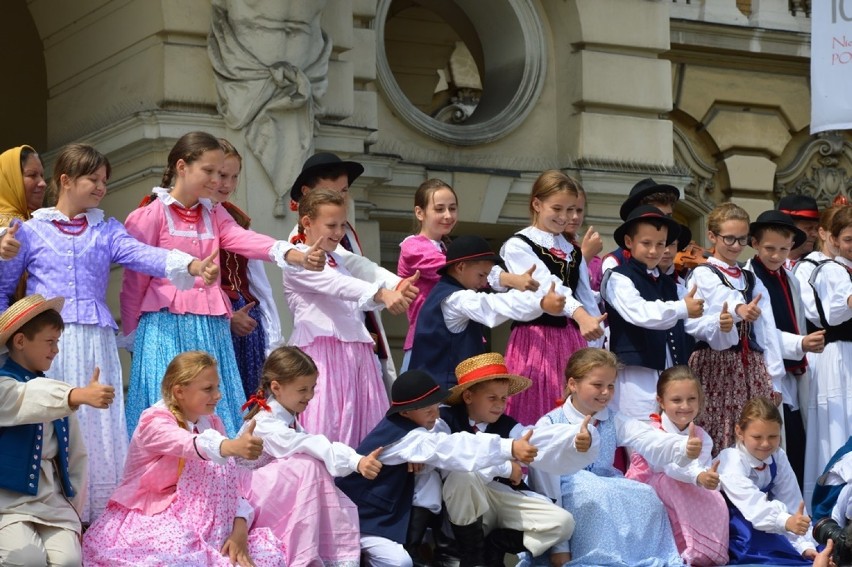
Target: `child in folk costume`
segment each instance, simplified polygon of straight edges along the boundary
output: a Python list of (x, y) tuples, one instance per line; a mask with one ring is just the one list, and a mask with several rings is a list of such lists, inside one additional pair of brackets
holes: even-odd
[[(559, 565), (570, 561), (570, 566), (614, 566), (629, 565), (654, 567), (682, 565), (665, 508), (651, 487), (625, 478), (612, 464), (616, 447), (624, 446), (644, 456), (652, 466), (661, 467), (673, 462), (683, 467), (700, 456), (703, 444), (692, 423), (688, 427), (686, 436), (667, 434), (637, 420), (626, 417), (608, 408), (615, 386), (618, 364), (615, 355), (602, 349), (584, 348), (573, 354), (565, 370), (567, 402), (540, 418), (537, 427), (555, 423), (586, 424), (595, 428), (600, 439), (600, 451), (595, 462), (581, 471), (562, 476), (543, 474), (531, 468), (532, 487), (560, 504), (574, 516), (575, 530), (570, 540), (554, 547), (550, 553), (550, 565)], [(535, 564), (547, 565), (545, 557), (539, 557)], [(635, 515), (641, 509), (641, 518)]]
[(306, 241), (297, 245), (297, 250), (308, 250), (308, 246), (318, 246), (328, 254), (328, 266), (321, 272), (284, 275), (284, 292), (294, 319), (294, 328), (289, 342), (300, 348), (313, 359), (319, 370), (316, 400), (301, 414), (301, 422), (309, 430), (350, 446), (358, 445), (367, 433), (380, 421), (388, 403), (374, 342), (364, 324), (364, 312), (387, 308), (394, 314), (403, 314), (410, 304), (404, 291), (416, 281), (417, 275), (404, 281), (399, 290), (384, 288), (381, 281), (365, 281), (352, 276), (341, 262), (336, 250), (345, 233), (346, 217), (345, 201), (341, 193), (325, 189), (313, 189), (299, 201), (300, 228)]
[(767, 290), (763, 284), (752, 272), (742, 270), (737, 263), (737, 258), (749, 241), (749, 217), (747, 211), (732, 203), (724, 203), (713, 210), (708, 217), (708, 238), (714, 246), (713, 256), (694, 268), (687, 280), (687, 286), (697, 286), (696, 296), (704, 299), (708, 312), (729, 311), (734, 320), (739, 341), (733, 346), (724, 350), (718, 350), (704, 341), (697, 343), (689, 361), (689, 366), (701, 380), (708, 405), (700, 423), (714, 440), (714, 450), (718, 451), (734, 444), (734, 426), (743, 404), (754, 396), (775, 397), (780, 403), (781, 397), (778, 387), (786, 372), (783, 363), (778, 335)]
[(627, 219), (615, 232), (615, 240), (621, 248), (630, 252), (629, 258), (605, 274), (601, 289), (610, 327), (610, 349), (625, 366), (620, 369), (611, 408), (626, 416), (645, 421), (656, 409), (657, 380), (661, 372), (667, 368), (687, 362), (692, 346), (690, 335), (700, 338), (716, 348), (728, 348), (737, 342), (732, 319), (729, 314), (703, 316), (704, 301), (695, 297), (696, 289), (679, 289), (673, 279), (662, 275), (657, 267), (664, 250), (677, 239), (681, 225), (651, 205), (642, 205), (630, 212)]
[[(161, 378), (166, 367), (178, 353), (197, 349), (212, 353), (218, 361), (222, 374), (223, 400), (217, 411), (230, 435), (235, 434), (241, 424), (240, 407), (245, 400), (230, 334), (231, 302), (218, 285), (207, 287), (197, 280), (191, 290), (181, 290), (164, 278), (151, 277), (134, 270), (125, 270), (120, 299), (124, 335), (135, 336), (127, 409), (128, 432), (134, 431), (141, 412), (159, 399)], [(220, 247), (249, 258), (274, 261), (281, 267), (291, 263), (320, 271), (325, 264), (324, 253), (313, 250), (306, 255), (289, 244), (242, 228), (223, 207), (215, 207), (209, 195), (219, 187), (224, 156), (218, 139), (204, 132), (190, 132), (179, 139), (169, 154), (168, 165), (160, 187), (153, 189), (155, 199), (130, 213), (126, 223), (128, 232), (145, 243), (185, 251), (203, 258), (208, 266), (214, 263)], [(218, 265), (215, 279), (218, 283)]]
[(378, 456), (383, 465), (375, 481), (354, 475), (336, 479), (338, 486), (357, 504), (360, 521), (362, 550), (370, 566), (411, 567), (412, 561), (404, 546), (411, 510), (415, 483), (411, 463), (422, 463), (448, 471), (471, 471), (499, 465), (513, 459), (528, 464), (535, 458), (537, 450), (529, 441), (531, 430), (518, 440), (504, 439), (497, 435), (462, 433), (448, 434), (434, 429), (440, 420), (438, 406), (450, 394), (427, 373), (417, 370), (410, 370), (400, 375), (393, 385), (391, 406), (386, 415), (356, 450), (360, 454), (370, 454), (382, 447)]
[(84, 522), (93, 519), (103, 512), (110, 495), (120, 480), (127, 449), (127, 438), (114, 432), (126, 429), (122, 372), (115, 337), (117, 327), (106, 301), (110, 270), (113, 263), (157, 277), (167, 278), (183, 289), (188, 289), (198, 276), (206, 277), (208, 284), (215, 279), (215, 266), (208, 267), (185, 252), (150, 247), (130, 236), (122, 224), (114, 218), (107, 218), (98, 205), (106, 194), (111, 167), (107, 158), (90, 145), (72, 144), (64, 147), (56, 158), (52, 180), (57, 196), (56, 207), (36, 209), (32, 219), (10, 231), (20, 244), (20, 251), (14, 259), (0, 264), (0, 310), (5, 309), (16, 290), (16, 283), (22, 274), (28, 274), (27, 293), (66, 297), (63, 313), (65, 324), (60, 351), (47, 374), (51, 377), (76, 386), (83, 386), (97, 367), (101, 371), (100, 381), (116, 388), (116, 400), (106, 412), (82, 407), (79, 418), (91, 464), (86, 499), (82, 516)]
[[(456, 223), (458, 214), (457, 196), (451, 187), (439, 179), (429, 179), (419, 186), (414, 197), (414, 211), (417, 234), (406, 237), (400, 245), (400, 254), (398, 262), (398, 275), (402, 278), (407, 278), (419, 273), (418, 287), (420, 292), (410, 305), (408, 311), (409, 328), (403, 345), (404, 355), (402, 370), (407, 370), (414, 340), (417, 318), (425, 300), (440, 278), (439, 269), (445, 265), (447, 246), (450, 242), (449, 235)], [(508, 274), (497, 264), (489, 275), (489, 282), (494, 289), (503, 291), (507, 288), (536, 291), (539, 285), (530, 274), (532, 269), (520, 274)]]
[[(696, 434), (702, 438), (701, 455), (685, 467), (670, 463), (663, 466), (651, 466), (646, 459), (635, 452), (631, 457), (631, 465), (625, 477), (651, 485), (666, 507), (678, 549), (686, 565), (699, 566), (726, 565), (728, 560), (728, 513), (725, 501), (719, 491), (718, 461), (711, 464), (712, 440), (704, 430), (696, 426)], [(662, 373), (657, 384), (657, 399), (661, 412), (652, 416), (651, 424), (660, 430), (677, 435), (687, 436), (689, 426), (701, 412), (704, 400), (701, 384), (686, 365), (670, 367)]]
[(805, 480), (805, 496), (809, 497), (817, 475), (821, 473), (829, 459), (841, 448), (852, 434), (852, 418), (849, 411), (852, 406), (852, 388), (849, 384), (848, 378), (852, 364), (852, 206), (839, 209), (834, 215), (827, 235), (830, 242), (837, 252), (834, 260), (825, 261), (814, 267), (808, 282), (814, 293), (814, 300), (820, 326), (825, 330), (825, 346), (822, 352), (809, 357), (811, 381)]
[(96, 372), (88, 386), (79, 387), (43, 377), (57, 353), (57, 347), (64, 324), (60, 315), (64, 299), (60, 297), (47, 300), (39, 294), (32, 294), (13, 304), (0, 317), (0, 344), (8, 349), (9, 357), (0, 371), (0, 565), (77, 565), (81, 564), (80, 535), (82, 528), (79, 515), (85, 498), (87, 457), (75, 412), (82, 405), (106, 409), (114, 398), (114, 387), (99, 384)]
[(791, 250), (785, 265), (786, 268), (791, 270), (804, 258), (814, 251), (819, 229), (820, 212), (817, 201), (810, 195), (794, 194), (782, 197), (779, 201), (777, 207), (778, 211), (789, 216), (792, 220), (794, 225), (805, 234), (805, 239)]
[(602, 337), (604, 333), (601, 323), (605, 317), (600, 313), (595, 296), (590, 287), (590, 277), (579, 246), (565, 239), (562, 232), (576, 233), (583, 219), (581, 200), (583, 192), (578, 182), (556, 169), (542, 172), (534, 183), (531, 191), (529, 208), (533, 224), (517, 233), (505, 242), (500, 252), (508, 271), (519, 272), (535, 265), (534, 277), (542, 284), (541, 297), (554, 285), (556, 292), (566, 298), (564, 309), (555, 315), (549, 314), (530, 320), (515, 320), (506, 351), (507, 366), (512, 373), (531, 377), (533, 385), (523, 393), (512, 397), (506, 412), (523, 423), (532, 423), (552, 407), (561, 390), (561, 374), (568, 359), (573, 352)]
[(297, 347), (281, 346), (272, 351), (263, 365), (260, 388), (245, 405), (254, 405), (245, 418), (249, 428), (252, 419), (257, 423), (253, 434), (263, 440), (263, 453), (257, 461), (245, 461), (244, 465), (254, 469), (249, 499), (256, 511), (253, 527), (268, 527), (284, 543), (287, 567), (327, 564), (340, 567), (357, 566), (360, 555), (359, 528), (356, 506), (334, 485), (333, 478), (357, 473), (369, 479), (375, 478), (382, 466), (375, 456), (380, 449), (366, 456), (360, 455), (348, 446), (305, 431), (298, 418), (314, 397), (318, 371), (312, 359)]
[(766, 398), (756, 398), (747, 402), (743, 408), (736, 427), (737, 444), (720, 452), (718, 471), (723, 492), (727, 500), (730, 514), (730, 539), (729, 548), (730, 564), (799, 565), (811, 565), (817, 554), (811, 534), (810, 518), (804, 514), (804, 503), (795, 474), (784, 451), (780, 448), (782, 417), (775, 403)]
[[(272, 290), (262, 262), (256, 259), (249, 259), (239, 254), (224, 250), (219, 253), (222, 273), (221, 287), (231, 301), (232, 313), (230, 324), (235, 355), (246, 397), (250, 396), (257, 390), (260, 379), (260, 372), (267, 354), (281, 338), (280, 317), (272, 295)], [(225, 154), (221, 175), (221, 183), (217, 190), (212, 192), (212, 200), (221, 204), (241, 227), (248, 229), (251, 221), (250, 217), (230, 201), (237, 187), (242, 166), (242, 159), (236, 148), (227, 140), (220, 138), (220, 143)]]
[(455, 368), (463, 360), (485, 352), (484, 328), (496, 326), (509, 320), (530, 321), (544, 314), (559, 315), (564, 311), (565, 297), (556, 291), (556, 283), (552, 283), (544, 296), (528, 291), (509, 290), (503, 293), (485, 293), (479, 291), (487, 286), (489, 275), (496, 265), (505, 268), (501, 257), (491, 251), (487, 241), (476, 235), (465, 235), (455, 239), (449, 246), (444, 266), (439, 269), (441, 278), (424, 303), (418, 318), (410, 364), (411, 369), (423, 369), (433, 375), (443, 387), (448, 388), (456, 384)]
[[(666, 184), (659, 184), (649, 177), (638, 182), (631, 188), (629, 195), (620, 208), (620, 217), (622, 221), (626, 221), (631, 211), (640, 206), (647, 205), (654, 206), (668, 216), (673, 214), (674, 208), (680, 197), (680, 191), (677, 187)], [(602, 263), (602, 269), (603, 273), (620, 265), (630, 257), (630, 252), (620, 247), (605, 256)], [(689, 245), (686, 241), (683, 246)]]
[(249, 530), (255, 513), (245, 497), (249, 492), (250, 472), (237, 466), (232, 457), (255, 459), (262, 453), (263, 441), (252, 435), (250, 428), (238, 438), (227, 439), (222, 422), (213, 412), (221, 396), (216, 362), (209, 354), (197, 351), (190, 351), (179, 355), (170, 363), (162, 380), (162, 400), (144, 411), (132, 437), (122, 482), (112, 496), (105, 512), (86, 532), (83, 541), (83, 557), (85, 565), (109, 567), (116, 566), (203, 565), (278, 566), (285, 565), (280, 543), (267, 529)]
[[(444, 480), (443, 497), (449, 519), (456, 537), (462, 563), (472, 565), (502, 565), (505, 553), (529, 552), (535, 558), (570, 537), (575, 524), (570, 513), (541, 495), (533, 492), (525, 482), (520, 463), (508, 460), (499, 466), (472, 472), (449, 472)], [(508, 439), (518, 439), (532, 429), (503, 413), (509, 396), (517, 394), (532, 385), (530, 379), (509, 373), (502, 356), (496, 353), (487, 353), (462, 361), (455, 370), (458, 380), (441, 411), (442, 420), (451, 432), (493, 433)], [(554, 474), (570, 474), (592, 463), (597, 456), (597, 438), (586, 427), (573, 425), (537, 426), (530, 440), (540, 451), (531, 467)]]
[(802, 307), (798, 281), (786, 268), (788, 256), (792, 250), (801, 248), (808, 237), (785, 212), (770, 210), (760, 214), (750, 226), (751, 244), (758, 254), (747, 262), (746, 269), (753, 271), (768, 290), (776, 328), (779, 332), (781, 352), (786, 374), (778, 384), (782, 397), (784, 424), (784, 449), (796, 474), (801, 489), (803, 485), (805, 460), (805, 431), (803, 418), (808, 406), (807, 399), (809, 384), (805, 354), (811, 352), (823, 352), (825, 331), (820, 330), (806, 335), (805, 315)]

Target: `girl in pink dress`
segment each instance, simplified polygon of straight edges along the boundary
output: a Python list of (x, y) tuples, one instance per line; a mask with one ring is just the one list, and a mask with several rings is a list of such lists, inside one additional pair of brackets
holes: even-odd
[(368, 282), (352, 276), (335, 251), (346, 230), (346, 210), (344, 198), (340, 193), (326, 189), (313, 189), (299, 201), (299, 229), (306, 239), (295, 247), (298, 252), (316, 245), (327, 253), (327, 266), (320, 272), (300, 272), (296, 278), (289, 275), (290, 268), (285, 269), (284, 292), (295, 323), (289, 343), (300, 348), (315, 361), (318, 371), (316, 400), (301, 414), (301, 423), (309, 430), (350, 446), (357, 446), (381, 419), (388, 407), (388, 399), (375, 349), (376, 344), (364, 325), (364, 311), (377, 311), (386, 307), (394, 314), (404, 314), (410, 303), (404, 294), (418, 276), (402, 281), (395, 290), (383, 288), (380, 282)]
[(221, 398), (216, 362), (206, 353), (194, 351), (181, 354), (170, 363), (162, 380), (162, 400), (144, 411), (131, 440), (123, 479), (113, 494), (103, 515), (90, 526), (83, 539), (84, 565), (109, 567), (118, 566), (203, 565), (210, 566), (285, 566), (281, 543), (266, 529), (249, 530), (255, 512), (245, 498), (249, 491), (251, 472), (237, 466), (232, 458), (257, 459), (262, 449), (263, 442), (251, 433), (253, 426), (236, 439), (225, 438), (222, 421), (214, 414), (216, 404)]
[[(728, 508), (719, 490), (718, 461), (711, 464), (712, 439), (704, 430), (696, 426), (695, 431), (702, 439), (701, 455), (685, 467), (672, 463), (662, 466), (653, 466), (637, 452), (632, 453), (630, 468), (625, 476), (652, 486), (666, 507), (678, 550), (685, 563), (692, 566), (706, 566), (725, 565), (728, 561)], [(687, 366), (679, 365), (663, 371), (657, 383), (657, 399), (662, 414), (651, 415), (651, 426), (676, 435), (688, 436), (688, 426), (700, 413), (704, 400), (701, 384)]]
[(375, 478), (382, 465), (375, 455), (361, 456), (345, 444), (329, 441), (325, 436), (306, 433), (297, 419), (313, 398), (317, 379), (317, 368), (312, 359), (297, 347), (283, 346), (271, 351), (261, 371), (261, 386), (245, 406), (255, 405), (246, 416), (245, 431), (253, 418), (257, 425), (253, 433), (263, 440), (263, 453), (257, 461), (244, 461), (245, 465), (254, 469), (249, 500), (257, 510), (253, 528), (268, 528), (285, 544), (287, 567), (299, 567), (325, 564), (337, 567), (358, 566), (360, 555), (358, 508), (335, 486), (333, 477), (341, 477), (356, 472), (369, 479)]

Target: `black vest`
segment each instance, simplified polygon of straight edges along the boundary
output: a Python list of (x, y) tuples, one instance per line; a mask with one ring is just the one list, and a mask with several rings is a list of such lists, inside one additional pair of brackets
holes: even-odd
[[(414, 492), (414, 475), (408, 472), (408, 463), (403, 463), (398, 465), (383, 465), (377, 477), (372, 480), (368, 480), (357, 473), (335, 479), (336, 484), (358, 507), (361, 533), (383, 537), (401, 544), (405, 543)], [(419, 427), (416, 423), (395, 413), (381, 420), (356, 449), (358, 454), (367, 455), (379, 447), (384, 447), (398, 441), (411, 431)]]
[[(697, 266), (692, 271), (704, 267), (711, 270), (719, 278), (723, 285), (729, 288), (740, 292), (746, 303), (750, 303), (753, 299), (756, 282), (756, 277), (754, 273), (747, 270), (742, 270), (746, 281), (746, 290), (737, 290), (717, 267), (711, 263), (708, 262)], [(743, 326), (748, 330), (749, 350), (760, 353), (764, 352), (763, 347), (757, 342), (754, 330), (754, 326), (744, 321), (736, 323), (738, 335), (742, 338), (744, 333)], [(738, 352), (742, 350), (743, 343), (742, 339), (738, 343), (727, 350)], [(710, 347), (706, 342), (698, 341), (695, 347), (696, 350)]]
[[(625, 320), (611, 304), (605, 302), (607, 317), (610, 328), (610, 348), (625, 365), (649, 368), (659, 371), (666, 370), (666, 352), (669, 351), (674, 365), (687, 364), (691, 349), (691, 344), (685, 331), (684, 320), (678, 320), (674, 326), (666, 330), (652, 330), (634, 325)], [(611, 270), (614, 272), (629, 278), (643, 299), (647, 301), (679, 301), (677, 286), (672, 278), (662, 275), (656, 279), (647, 273), (647, 268), (633, 257)]]
[(813, 288), (816, 308), (822, 325), (826, 332), (825, 337), (826, 344), (839, 341), (852, 342), (852, 318), (836, 326), (830, 326), (827, 321), (822, 303), (814, 283), (819, 272), (826, 264), (831, 263), (840, 264), (848, 273), (850, 280), (852, 280), (852, 272), (844, 265), (831, 259), (820, 263), (816, 266), (809, 280), (809, 285)]
[[(768, 290), (776, 327), (782, 331), (798, 335), (801, 333), (798, 327), (791, 289), (788, 275), (783, 267), (776, 272), (771, 272), (756, 256), (752, 261), (751, 265), (754, 272)], [(785, 369), (791, 372), (802, 372), (807, 365), (805, 357), (799, 360), (792, 360), (784, 359)]]
[(439, 385), (449, 388), (456, 384), (455, 367), (462, 361), (485, 352), (484, 337), (484, 327), (481, 323), (471, 320), (463, 331), (455, 334), (448, 329), (442, 313), (441, 304), (451, 294), (465, 289), (458, 281), (448, 275), (444, 275), (432, 290), (425, 301), (418, 316), (409, 366), (410, 369), (424, 370), (431, 374)]
[[(552, 274), (558, 277), (565, 286), (570, 288), (576, 297), (576, 292), (579, 281), (580, 267), (582, 257), (579, 247), (574, 246), (570, 256), (564, 259), (555, 255), (549, 250), (537, 244), (523, 234), (517, 233), (511, 238), (518, 238), (527, 244)], [(569, 318), (565, 316), (556, 316), (546, 313), (537, 318), (526, 322), (516, 321), (512, 323), (512, 327), (533, 325), (565, 328), (569, 324)]]

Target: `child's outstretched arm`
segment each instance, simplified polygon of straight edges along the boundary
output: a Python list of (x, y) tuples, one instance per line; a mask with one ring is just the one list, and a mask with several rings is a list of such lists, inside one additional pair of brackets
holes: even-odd
[(74, 387), (63, 382), (47, 378), (36, 378), (26, 382), (20, 382), (10, 377), (0, 376), (0, 427), (9, 427), (19, 425), (42, 423), (68, 416), (74, 411), (69, 397)]
[(702, 444), (699, 438), (691, 442), (688, 436), (674, 435), (661, 431), (641, 421), (616, 413), (615, 420), (619, 445), (626, 446), (642, 455), (653, 466), (662, 468), (669, 463), (674, 463), (685, 466), (700, 455)]
[(96, 367), (88, 385), (84, 387), (74, 388), (69, 392), (68, 397), (69, 404), (73, 409), (77, 409), (81, 405), (88, 405), (95, 408), (104, 409), (108, 407), (114, 399), (115, 394), (114, 387), (106, 384), (101, 384), (99, 380), (100, 374), (100, 368)]

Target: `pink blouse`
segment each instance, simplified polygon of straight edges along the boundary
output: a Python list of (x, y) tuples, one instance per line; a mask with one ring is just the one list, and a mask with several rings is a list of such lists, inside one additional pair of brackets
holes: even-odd
[(437, 270), (446, 264), (446, 254), (440, 250), (438, 243), (422, 235), (413, 235), (405, 238), (400, 245), (400, 252), (397, 273), (401, 278), (407, 278), (414, 275), (415, 271), (420, 270), (420, 277), (416, 284), (420, 291), (418, 295), (410, 305), (407, 313), (409, 324), (408, 331), (404, 343), (404, 350), (412, 349), (417, 318), (424, 302), (440, 278)]
[[(128, 233), (140, 241), (161, 248), (181, 250), (203, 260), (218, 247), (252, 259), (273, 260), (283, 267), (285, 254), (294, 247), (290, 244), (240, 227), (229, 213), (222, 206), (215, 206), (205, 198), (187, 211), (194, 212), (197, 207), (201, 212), (197, 225), (188, 222), (172, 211), (171, 204), (185, 210), (164, 188), (155, 188), (156, 200), (131, 212), (125, 224)], [(184, 291), (177, 289), (167, 278), (157, 278), (125, 269), (120, 299), (123, 333), (128, 335), (135, 330), (142, 313), (159, 311), (167, 308), (171, 313), (222, 316), (230, 317), (232, 306), (218, 282), (207, 287), (201, 278), (196, 278), (193, 288)]]

